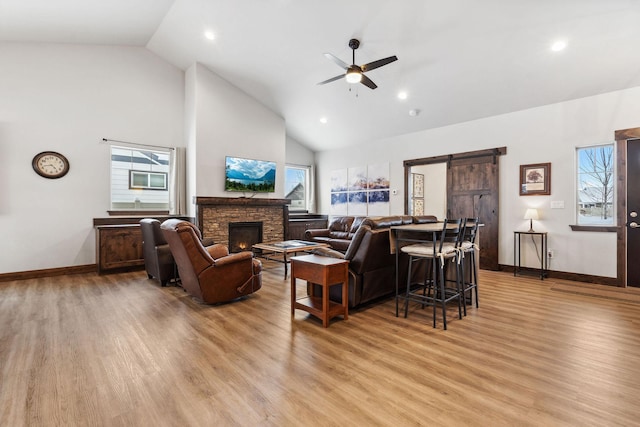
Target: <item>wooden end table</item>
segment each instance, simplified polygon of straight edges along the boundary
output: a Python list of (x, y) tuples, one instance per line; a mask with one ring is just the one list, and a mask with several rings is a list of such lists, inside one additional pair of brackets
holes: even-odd
[[(328, 328), (330, 319), (342, 314), (346, 321), (348, 318), (348, 265), (350, 261), (315, 255), (305, 255), (291, 258), (291, 313), (293, 318), (296, 309), (303, 310), (321, 319), (324, 327)], [(322, 289), (322, 297), (308, 296), (298, 299), (296, 297), (296, 283), (297, 279), (305, 280), (310, 283), (320, 285)], [(338, 284), (342, 285), (342, 304), (329, 300), (329, 287)]]

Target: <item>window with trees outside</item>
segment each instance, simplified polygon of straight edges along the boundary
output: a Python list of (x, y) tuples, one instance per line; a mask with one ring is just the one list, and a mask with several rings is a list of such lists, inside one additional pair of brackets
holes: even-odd
[(135, 210), (160, 211), (169, 210), (169, 202), (170, 198), (168, 182), (171, 155), (169, 150), (164, 151), (156, 149), (111, 146), (111, 210)]
[(297, 211), (305, 211), (309, 209), (307, 205), (309, 186), (309, 167), (305, 166), (301, 166), (285, 165), (285, 199), (291, 199), (290, 210)]
[(614, 143), (611, 144), (577, 148), (577, 225), (583, 225), (602, 226), (613, 225), (615, 220), (614, 206), (615, 182), (615, 169)]

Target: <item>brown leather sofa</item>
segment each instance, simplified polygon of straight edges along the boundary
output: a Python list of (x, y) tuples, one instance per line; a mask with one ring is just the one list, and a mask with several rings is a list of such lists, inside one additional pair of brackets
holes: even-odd
[[(333, 218), (326, 229), (309, 229), (305, 231), (305, 240), (309, 241), (329, 244), (332, 249), (342, 252), (346, 252), (355, 234), (360, 226), (367, 217), (361, 216), (338, 216)], [(424, 223), (437, 221), (437, 217), (430, 215), (416, 216), (410, 217), (413, 223)], [(380, 218), (388, 218), (386, 217), (377, 217)]]
[(145, 268), (149, 279), (154, 278), (160, 281), (161, 286), (166, 286), (167, 282), (175, 278), (175, 267), (174, 260), (169, 247), (160, 229), (160, 221), (152, 218), (145, 218), (139, 221), (142, 234), (143, 244), (143, 252)]
[(202, 244), (200, 231), (193, 223), (176, 219), (169, 219), (160, 224), (164, 236), (169, 245), (178, 269), (183, 288), (198, 301), (211, 304), (230, 301), (257, 291), (262, 287), (262, 266), (260, 261), (254, 258), (250, 251), (229, 254), (227, 246), (216, 244), (206, 247)]
[(339, 216), (333, 218), (326, 229), (309, 229), (305, 231), (305, 240), (329, 244), (332, 249), (344, 252), (347, 250), (351, 240), (366, 217), (362, 216)]
[[(407, 216), (389, 216), (387, 217), (365, 218), (354, 234), (345, 253), (327, 248), (314, 250), (315, 254), (349, 260), (349, 276), (348, 303), (349, 307), (355, 307), (395, 293), (395, 254), (391, 254), (389, 234), (389, 227), (416, 223), (437, 222), (436, 217), (432, 216), (417, 217)], [(405, 254), (401, 254), (399, 263), (400, 283), (406, 283), (408, 260)], [(337, 301), (342, 301), (339, 287), (330, 287), (330, 299)], [(319, 287), (312, 287), (311, 291), (316, 295), (320, 292)], [(416, 269), (415, 275), (423, 274)]]

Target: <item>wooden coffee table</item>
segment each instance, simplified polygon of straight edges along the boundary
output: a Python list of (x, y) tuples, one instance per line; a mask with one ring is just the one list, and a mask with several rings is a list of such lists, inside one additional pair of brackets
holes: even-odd
[[(298, 256), (291, 258), (292, 269), (291, 276), (291, 312), (293, 317), (296, 309), (304, 310), (322, 320), (323, 327), (328, 328), (330, 318), (343, 314), (344, 319), (348, 320), (348, 289), (349, 285), (348, 270), (349, 261), (341, 259), (312, 255)], [(310, 284), (315, 284), (322, 287), (322, 293), (321, 297), (311, 295), (300, 299), (296, 299), (296, 291), (297, 279), (305, 280)], [(337, 303), (329, 299), (329, 288), (333, 285), (342, 285), (342, 303)]]
[[(252, 249), (255, 255), (266, 259), (284, 263), (284, 278), (286, 279), (288, 272), (288, 263), (287, 254), (307, 251), (323, 247), (329, 247), (330, 245), (323, 243), (313, 242), (298, 240), (290, 240), (278, 242), (253, 244)], [(276, 254), (282, 254), (282, 258), (274, 258), (269, 256), (275, 253)], [(260, 255), (256, 253), (255, 249), (259, 249), (263, 251)]]

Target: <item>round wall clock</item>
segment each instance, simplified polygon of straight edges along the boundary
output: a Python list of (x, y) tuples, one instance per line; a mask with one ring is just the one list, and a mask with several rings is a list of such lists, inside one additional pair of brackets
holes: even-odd
[(43, 177), (53, 179), (62, 177), (68, 173), (70, 167), (69, 162), (65, 156), (59, 153), (51, 151), (46, 151), (38, 154), (33, 158), (32, 165), (34, 171)]

